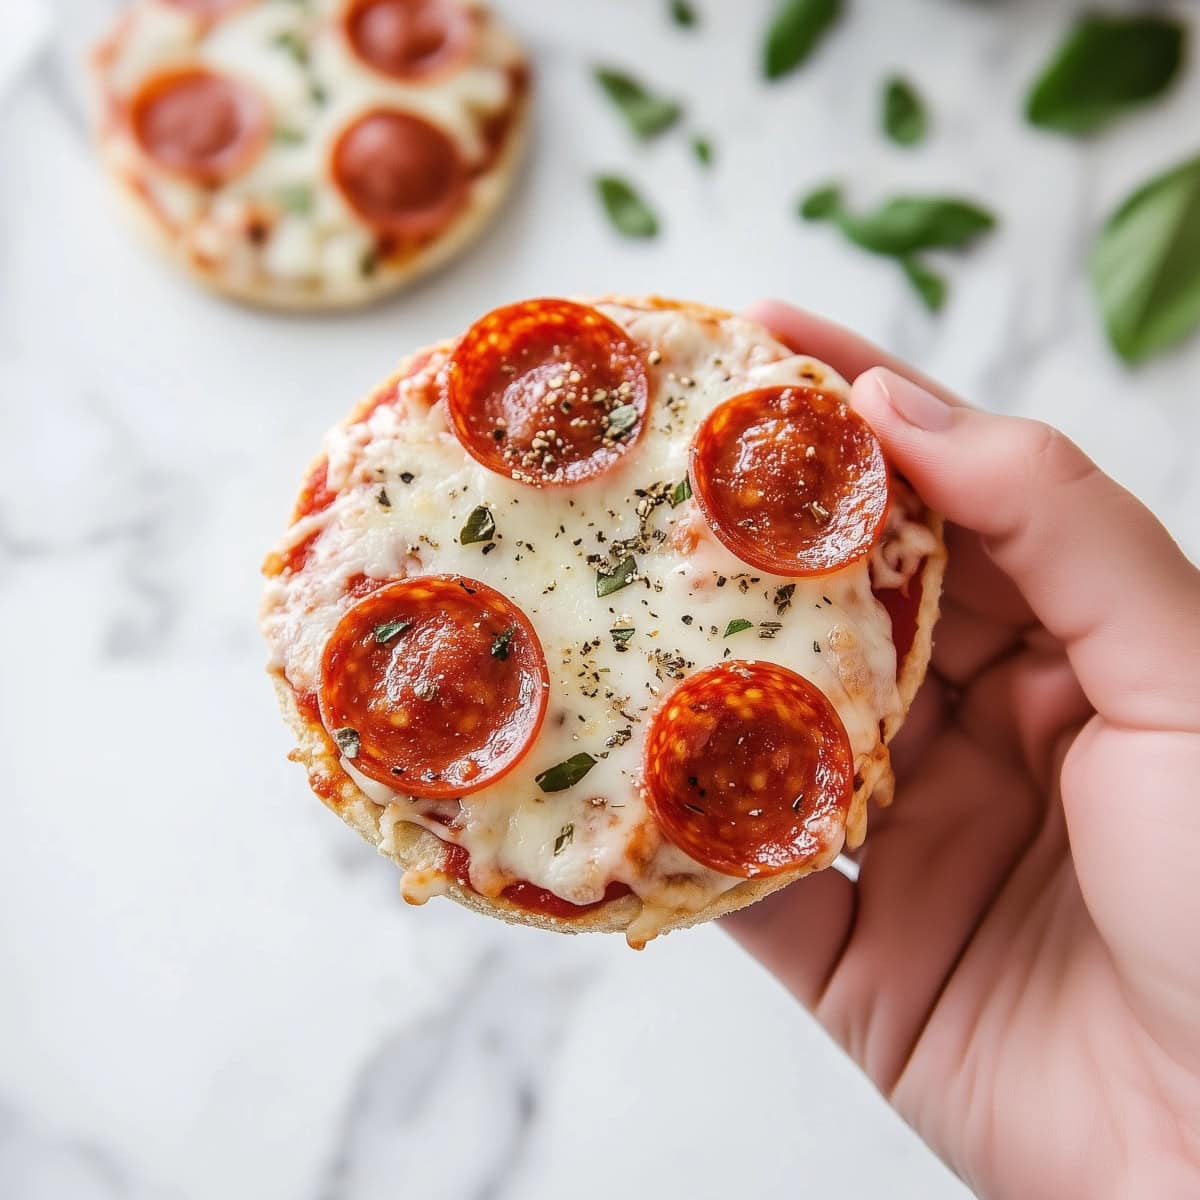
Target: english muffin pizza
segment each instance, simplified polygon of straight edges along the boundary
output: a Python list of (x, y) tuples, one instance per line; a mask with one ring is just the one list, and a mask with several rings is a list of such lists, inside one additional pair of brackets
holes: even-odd
[(94, 54), (99, 142), (108, 170), (141, 224), (159, 247), (200, 280), (238, 299), (286, 309), (355, 306), (398, 288), (460, 250), (492, 215), (509, 188), (526, 135), (529, 74), (521, 49), (485, 6), (471, 0), (135, 0)]
[(945, 556), (939, 520), (889, 466), (871, 428), (847, 405), (848, 385), (824, 364), (792, 352), (761, 327), (725, 312), (657, 299), (534, 299), (489, 312), (456, 340), (418, 351), (329, 434), (305, 481), (285, 536), (267, 559), (262, 621), (278, 695), (315, 794), (403, 869), (402, 894), (414, 904), (441, 893), (484, 913), (557, 931), (623, 930), (631, 944), (738, 909), (815, 870), (864, 840), (868, 801), (891, 802), (889, 745), (928, 666)]

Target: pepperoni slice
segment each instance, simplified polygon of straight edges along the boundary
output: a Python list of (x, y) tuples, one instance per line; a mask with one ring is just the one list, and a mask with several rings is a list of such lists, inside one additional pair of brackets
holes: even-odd
[(883, 528), (889, 501), (888, 470), (881, 445), (867, 423), (834, 394), (806, 387), (773, 387), (739, 394), (712, 411), (697, 431), (691, 449), (691, 484), (703, 515), (716, 536), (740, 559), (758, 569), (786, 576), (819, 575), (835, 571), (866, 556)]
[(528, 618), (515, 604), (485, 584), (458, 575), (416, 577), (378, 588), (346, 611), (324, 649), (319, 697), (322, 722), (352, 764), (369, 777), (413, 795), (438, 798), (455, 797), (477, 791), (509, 772), (527, 751), (540, 729), (547, 703), (549, 678), (542, 647)]
[(579, 483), (610, 469), (636, 442), (644, 429), (648, 400), (648, 378), (641, 352), (624, 330), (595, 308), (565, 300), (539, 298), (496, 309), (475, 323), (460, 340), (447, 365), (447, 403), (457, 437), (470, 455), (494, 472), (534, 485)]
[(132, 132), (145, 153), (164, 168), (207, 186), (221, 185), (248, 169), (266, 146), (271, 125), (267, 105), (253, 88), (228, 76), (198, 67), (160, 74), (145, 83), (130, 105)]
[(363, 220), (380, 231), (402, 237), (422, 237), (441, 231), (466, 198), (467, 171), (452, 141), (441, 129), (412, 113), (380, 108), (361, 117), (342, 132), (333, 149), (331, 168), (334, 181), (349, 204)]
[(394, 78), (406, 80), (429, 76), (461, 62), (470, 50), (473, 28), (470, 15), (462, 5), (451, 0), (357, 0), (346, 12), (344, 29), (349, 43), (361, 60), (378, 71)]
[(767, 662), (731, 660), (691, 675), (670, 694), (651, 722), (644, 749), (644, 784), (647, 803), (667, 839), (697, 861), (724, 874), (748, 878), (772, 875), (796, 868), (839, 848), (853, 789), (853, 756), (845, 728), (829, 701), (812, 683), (789, 669)]

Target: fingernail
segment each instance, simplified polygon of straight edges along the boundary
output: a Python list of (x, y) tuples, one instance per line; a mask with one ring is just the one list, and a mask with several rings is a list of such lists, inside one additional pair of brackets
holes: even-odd
[(953, 416), (953, 408), (935, 395), (906, 379), (887, 371), (881, 371), (875, 376), (880, 389), (895, 412), (908, 423), (920, 429), (931, 431), (943, 430), (949, 425)]

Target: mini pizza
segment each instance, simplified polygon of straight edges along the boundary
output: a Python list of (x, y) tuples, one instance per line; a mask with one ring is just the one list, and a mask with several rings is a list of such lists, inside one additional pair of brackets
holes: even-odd
[(485, 225), (509, 189), (526, 138), (529, 74), (521, 49), (485, 6), (471, 0), (136, 0), (94, 54), (99, 146), (119, 192), (158, 247), (204, 283), (244, 301), (284, 308), (357, 306), (394, 290), (453, 256)]
[(847, 404), (848, 385), (824, 364), (790, 351), (761, 327), (723, 312), (661, 300), (535, 300), (488, 313), (456, 341), (418, 352), (329, 435), (303, 486), (288, 532), (267, 560), (263, 622), (273, 677), (313, 791), (403, 870), (402, 894), (415, 904), (439, 893), (498, 917), (560, 931), (623, 930), (631, 944), (732, 911), (830, 863), (865, 837), (868, 799), (887, 805), (893, 792), (887, 743), (901, 724), (928, 663), (945, 558), (940, 521), (889, 467), (875, 434)]

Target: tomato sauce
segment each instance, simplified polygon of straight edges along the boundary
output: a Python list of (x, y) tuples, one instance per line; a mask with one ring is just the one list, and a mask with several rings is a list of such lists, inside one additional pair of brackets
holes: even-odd
[[(501, 894), (504, 899), (523, 910), (558, 919), (568, 920), (580, 917), (596, 910), (604, 904), (630, 894), (632, 890), (623, 883), (614, 881), (609, 884), (602, 900), (584, 905), (573, 904), (545, 889), (524, 881), (519, 881), (507, 886)], [(472, 890), (469, 876), (470, 856), (465, 847), (446, 842), (443, 869), (462, 886)]]
[(922, 580), (925, 562), (923, 559), (915, 574), (903, 589), (873, 589), (875, 596), (887, 611), (891, 620), (893, 640), (896, 648), (898, 672), (914, 644), (917, 630), (917, 618), (921, 604), (923, 588)]

